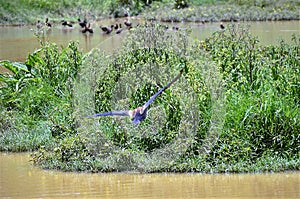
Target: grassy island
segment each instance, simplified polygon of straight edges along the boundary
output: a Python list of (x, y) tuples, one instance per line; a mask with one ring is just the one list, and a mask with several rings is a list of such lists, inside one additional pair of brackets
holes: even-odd
[[(151, 21), (140, 25), (129, 32), (121, 48), (111, 54), (105, 54), (99, 49), (95, 49), (85, 55), (80, 51), (76, 42), (70, 42), (67, 47), (59, 47), (55, 44), (41, 41), (41, 47), (27, 57), (24, 63), (1, 60), (0, 65), (10, 71), (0, 73), (0, 151), (21, 152), (28, 151), (32, 152), (32, 161), (43, 168), (67, 171), (104, 172), (127, 171), (150, 172), (193, 172), (216, 173), (255, 172), (275, 172), (300, 169), (300, 35), (294, 35), (289, 43), (282, 41), (276, 45), (263, 46), (249, 32), (248, 27), (236, 24), (229, 25), (223, 30), (219, 30), (203, 41), (189, 39), (189, 30), (171, 31), (159, 23)], [(14, 0), (3, 3), (1, 14), (5, 15), (18, 1), (21, 6), (14, 8), (27, 10), (15, 18), (7, 16), (1, 23), (18, 24), (34, 23), (34, 17), (40, 17), (45, 8), (59, 21), (63, 17), (76, 18), (87, 12), (89, 17), (97, 16), (100, 11), (103, 17), (121, 15), (122, 5), (126, 5), (127, 12), (143, 15), (147, 19), (154, 19), (158, 21), (201, 21), (272, 20), (295, 19), (299, 6), (298, 1), (260, 1), (228, 1), (237, 3), (233, 4), (222, 1), (142, 1), (138, 4), (127, 4), (123, 1), (119, 4), (104, 0), (101, 6), (85, 1), (37, 1)], [(154, 101), (150, 108), (148, 118), (138, 125), (133, 125), (128, 118), (108, 117), (89, 119), (83, 116), (106, 111), (133, 109), (147, 101), (150, 97), (179, 73), (183, 71), (182, 77)], [(36, 8), (32, 18), (26, 18), (24, 13), (29, 12), (31, 8)], [(255, 7), (261, 7), (257, 15), (251, 15), (251, 9)], [(251, 4), (251, 8), (243, 11), (241, 7)], [(168, 8), (167, 15), (157, 15)], [(280, 10), (280, 17), (276, 18), (274, 13)], [(221, 6), (224, 11), (212, 12)], [(92, 13), (92, 9), (100, 8), (104, 9)], [(235, 9), (245, 13), (236, 14)], [(32, 7), (25, 7), (29, 1)], [(207, 6), (206, 13), (201, 10)]]

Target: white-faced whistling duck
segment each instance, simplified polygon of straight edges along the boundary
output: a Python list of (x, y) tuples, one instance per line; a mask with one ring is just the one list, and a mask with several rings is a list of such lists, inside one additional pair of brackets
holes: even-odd
[(103, 32), (107, 34), (109, 34), (113, 31), (114, 25), (109, 26), (111, 27), (106, 27), (101, 25), (100, 27)]
[(119, 27), (119, 25), (117, 24), (116, 25), (115, 23), (114, 28), (116, 31)]
[(85, 28), (87, 24), (87, 21), (85, 20), (81, 21), (79, 17), (78, 19), (78, 24), (82, 27), (80, 28)]
[(48, 18), (46, 18), (45, 23), (46, 26), (51, 27), (53, 26), (51, 24), (48, 20)]
[(38, 20), (36, 25), (37, 29), (41, 29), (43, 26), (43, 24), (39, 21), (41, 20)]
[(62, 20), (61, 23), (64, 27), (67, 26), (71, 27), (74, 26), (70, 23), (64, 20)]
[(122, 28), (121, 24), (119, 24), (119, 28), (116, 30), (116, 34), (120, 34), (122, 32)]
[(107, 32), (108, 28), (105, 26), (100, 25), (100, 29), (105, 33)]
[(110, 34), (113, 30), (114, 29), (114, 25), (111, 25), (111, 27), (108, 27), (108, 29), (106, 33), (106, 34)]
[(92, 30), (91, 26), (89, 22), (88, 26), (84, 26), (83, 31), (82, 29), (82, 33), (87, 33), (85, 32), (93, 33), (93, 28)]
[(220, 25), (220, 27), (222, 30), (226, 28), (225, 27), (222, 22)]
[(124, 23), (128, 29), (131, 29), (132, 27), (132, 23), (127, 20), (125, 20)]

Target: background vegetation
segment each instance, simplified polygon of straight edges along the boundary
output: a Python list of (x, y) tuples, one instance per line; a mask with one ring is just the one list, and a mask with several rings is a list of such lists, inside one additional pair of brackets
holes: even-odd
[(51, 22), (59, 22), (63, 19), (77, 23), (77, 19), (85, 17), (89, 20), (98, 20), (109, 17), (119, 17), (141, 15), (148, 19), (166, 21), (190, 21), (194, 22), (207, 21), (217, 21), (264, 20), (299, 20), (299, 13), (300, 3), (296, 0), (232, 0), (228, 1), (222, 0), (136, 0), (119, 0), (115, 1), (107, 0), (77, 0), (60, 1), (48, 0), (16, 0), (6, 1), (2, 0), (0, 3), (0, 24), (16, 24), (20, 25), (29, 24), (33, 24), (40, 20), (44, 21), (47, 16)]
[(157, 3), (153, 3), (152, 7), (143, 12), (143, 16), (148, 19), (170, 22), (180, 22), (184, 21), (189, 22), (205, 22), (228, 21), (250, 21), (283, 20), (298, 20), (299, 16), (298, 9), (300, 5), (299, 1), (291, 0), (286, 1), (284, 0), (271, 0), (267, 1), (263, 0), (252, 1), (244, 0), (240, 1), (234, 0), (228, 1), (191, 1), (188, 7), (184, 9), (170, 9), (174, 5), (170, 2), (165, 4)]
[[(42, 43), (41, 49), (28, 56), (24, 64), (2, 60), (0, 64), (12, 72), (0, 75), (1, 85), (0, 147), (1, 151), (36, 151), (32, 157), (35, 163), (45, 168), (53, 168), (68, 171), (83, 171), (100, 172), (135, 170), (146, 172), (160, 172), (165, 171), (186, 172), (190, 171), (205, 172), (249, 172), (299, 170), (300, 133), (300, 89), (299, 36), (294, 36), (290, 45), (283, 41), (277, 45), (261, 46), (258, 40), (249, 34), (248, 28), (235, 25), (230, 26), (224, 31), (219, 31), (204, 41), (188, 42), (188, 31), (165, 31), (164, 27), (157, 24), (145, 24), (130, 35), (124, 44), (123, 48), (113, 55), (105, 55), (96, 49), (83, 57), (76, 43), (72, 42), (65, 48), (59, 48), (54, 44)], [(180, 69), (184, 69), (184, 76), (154, 102), (149, 115), (149, 119), (137, 127), (133, 127), (126, 118), (104, 118), (93, 120), (85, 120), (82, 116), (96, 112), (124, 108), (132, 108), (142, 104), (150, 95), (176, 75)], [(221, 95), (223, 105), (216, 108), (224, 109), (224, 118), (215, 118), (221, 125), (210, 148), (203, 148), (211, 131), (211, 124), (216, 110), (213, 91), (220, 91), (215, 97)], [(222, 80), (212, 85), (211, 77), (218, 77)], [(140, 82), (133, 81), (138, 74)], [(207, 77), (209, 70), (213, 74)]]

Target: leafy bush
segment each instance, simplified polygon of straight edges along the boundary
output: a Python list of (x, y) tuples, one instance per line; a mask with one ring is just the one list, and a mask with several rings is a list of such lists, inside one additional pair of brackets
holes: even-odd
[[(170, 73), (170, 77), (177, 75), (176, 72), (171, 72), (185, 67), (188, 71), (189, 66), (186, 59), (181, 54), (187, 50), (184, 33), (178, 33), (177, 38), (171, 37), (170, 32), (166, 32), (162, 26), (155, 24), (146, 24), (145, 27), (136, 30), (125, 43), (123, 50), (113, 57), (112, 61), (104, 62), (103, 69), (105, 71), (99, 80), (95, 93), (95, 112), (100, 112), (109, 111), (122, 107), (116, 106), (116, 103), (122, 102), (123, 99), (128, 100), (127, 104), (122, 104), (128, 109), (132, 109), (140, 106), (148, 100), (159, 88), (163, 87), (167, 83), (158, 83), (161, 81), (167, 82), (164, 79), (166, 74)], [(146, 151), (150, 151), (161, 147), (175, 138), (182, 119), (181, 116), (182, 112), (180, 99), (178, 94), (167, 91), (155, 101), (153, 106), (160, 106), (165, 110), (166, 118), (162, 128), (158, 126), (154, 133), (140, 137), (125, 128), (113, 131), (110, 136), (114, 143), (122, 148), (138, 148)], [(119, 124), (115, 121), (112, 125), (112, 129), (117, 128)], [(151, 121), (146, 120), (145, 125), (149, 124), (151, 129)], [(135, 82), (135, 77), (139, 77)], [(189, 79), (189, 76), (184, 77)]]
[[(36, 125), (40, 125), (40, 121), (51, 121), (52, 131), (52, 136), (56, 136), (74, 133), (76, 130), (72, 113), (72, 94), (73, 84), (81, 63), (81, 54), (78, 49), (78, 44), (71, 42), (68, 47), (59, 50), (57, 45), (45, 43), (42, 48), (29, 55), (24, 64), (15, 62), (5, 61), (1, 61), (0, 64), (10, 72), (4, 74), (0, 74), (0, 81), (4, 85), (0, 87), (1, 98), (0, 102), (4, 113), (3, 117), (11, 112), (16, 113), (10, 119), (12, 124), (6, 127), (7, 131), (3, 132), (4, 137), (10, 137), (10, 129), (14, 129), (15, 133), (20, 134), (24, 131), (28, 133), (28, 129), (35, 129)], [(20, 149), (21, 151), (26, 150), (30, 150), (30, 147), (26, 146)], [(20, 129), (18, 124), (22, 124)], [(17, 123), (15, 120), (19, 120)]]
[(299, 154), (300, 110), (299, 103), (299, 87), (298, 83), (299, 71), (299, 37), (293, 36), (294, 45), (288, 45), (283, 41), (277, 46), (259, 46), (257, 40), (250, 35), (244, 27), (232, 26), (226, 31), (219, 31), (202, 43), (202, 47), (208, 51), (216, 62), (222, 74), (227, 86), (227, 114), (225, 119), (224, 128), (221, 134), (218, 143), (208, 157), (215, 164), (222, 162), (227, 164), (242, 161), (254, 163), (262, 157), (266, 157), (269, 155), (289, 159), (298, 158)]
[(189, 2), (186, 0), (175, 0), (175, 8), (178, 9), (187, 8), (189, 6)]

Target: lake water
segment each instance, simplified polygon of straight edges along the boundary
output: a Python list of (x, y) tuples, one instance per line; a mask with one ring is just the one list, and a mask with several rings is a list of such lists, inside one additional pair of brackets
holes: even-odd
[[(108, 20), (97, 22), (91, 25), (94, 29), (94, 34), (82, 34), (79, 27), (76, 23), (72, 29), (64, 28), (59, 24), (53, 24), (53, 26), (50, 30), (46, 31), (46, 39), (59, 45), (67, 45), (70, 40), (78, 41), (81, 49), (85, 52), (87, 52), (96, 47), (106, 51), (110, 51), (119, 47), (123, 39), (128, 31), (124, 31), (118, 35), (113, 32), (113, 33), (109, 35), (103, 34), (99, 27), (101, 25), (108, 25), (118, 23), (123, 23), (122, 19), (116, 20)], [(0, 60), (7, 59), (13, 61), (24, 61), (29, 53), (31, 53), (40, 46), (38, 40), (34, 35), (36, 27), (34, 26), (22, 26), (20, 27), (0, 27)], [(300, 34), (300, 21), (282, 21), (278, 22), (244, 22), (240, 24), (248, 24), (251, 26), (250, 30), (253, 35), (258, 37), (262, 45), (270, 44), (278, 44), (278, 42), (281, 38), (290, 41), (292, 34)], [(191, 28), (192, 32), (190, 37), (197, 39), (204, 39), (211, 35), (214, 32), (220, 30), (219, 23), (208, 23), (204, 25), (193, 23), (177, 23), (175, 24), (166, 24), (170, 27), (177, 26), (183, 28)], [(134, 25), (143, 22), (135, 18), (133, 21)]]
[(17, 154), (9, 153), (0, 153), (0, 198), (119, 198), (220, 198), (300, 198), (300, 172), (290, 172), (271, 174), (219, 174), (215, 175), (209, 174), (147, 174), (125, 173), (99, 173), (95, 174), (85, 173), (69, 173), (50, 170), (43, 170), (31, 165), (29, 155), (26, 153)]

